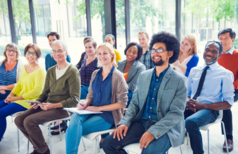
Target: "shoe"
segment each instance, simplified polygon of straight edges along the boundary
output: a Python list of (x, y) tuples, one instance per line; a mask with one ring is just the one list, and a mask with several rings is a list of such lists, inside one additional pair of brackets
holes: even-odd
[(38, 153), (35, 149), (34, 151), (29, 154), (41, 154), (39, 153)]
[[(228, 149), (228, 150), (230, 153), (233, 149), (233, 141), (229, 139), (227, 139)], [(224, 142), (223, 147), (223, 151), (226, 152), (227, 152), (226, 147), (226, 142)]]
[(50, 152), (49, 147), (45, 153), (41, 153), (44, 154), (50, 154)]
[[(52, 131), (51, 130), (51, 135), (59, 135), (60, 134), (58, 130), (58, 132)], [(62, 129), (60, 131), (65, 133), (67, 128), (67, 126), (66, 124), (64, 128), (60, 128)]]
[[(65, 121), (62, 121), (62, 123), (60, 123), (60, 127), (63, 128), (67, 125)], [(53, 130), (58, 130), (59, 129), (59, 125), (55, 126), (54, 126), (49, 129)]]

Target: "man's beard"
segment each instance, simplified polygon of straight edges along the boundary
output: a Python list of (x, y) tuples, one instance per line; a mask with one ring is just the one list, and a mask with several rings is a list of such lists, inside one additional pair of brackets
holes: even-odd
[(153, 64), (156, 66), (161, 66), (165, 63), (164, 62), (161, 57), (160, 61), (156, 62), (153, 61)]

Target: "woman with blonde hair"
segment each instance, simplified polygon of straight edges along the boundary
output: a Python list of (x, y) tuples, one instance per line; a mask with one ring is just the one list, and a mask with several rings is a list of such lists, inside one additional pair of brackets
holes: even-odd
[(10, 43), (8, 44), (7, 44), (4, 50), (3, 54), (5, 58), (3, 61), (0, 61), (0, 77), (1, 75), (0, 82), (0, 101), (4, 99), (9, 95), (11, 91), (14, 87), (18, 81), (20, 77), (22, 68), (23, 67), (23, 63), (22, 61), (18, 59), (20, 52), (18, 46), (14, 43)]
[(185, 75), (187, 78), (189, 75), (190, 71), (193, 67), (197, 66), (199, 59), (198, 55), (197, 54), (197, 46), (195, 37), (191, 34), (189, 34), (185, 36), (180, 46), (180, 52), (179, 59), (174, 63), (173, 64), (174, 69), (180, 73)]
[(81, 115), (74, 113), (71, 117), (69, 127), (66, 133), (66, 154), (74, 154), (78, 152), (78, 148), (82, 136), (93, 132), (106, 130), (116, 126), (123, 116), (123, 108), (126, 106), (128, 99), (127, 95), (128, 89), (127, 83), (126, 83), (122, 73), (116, 68), (115, 58), (115, 54), (112, 46), (108, 43), (103, 43), (98, 47), (97, 52), (98, 60), (102, 67), (94, 71), (92, 75), (89, 88), (87, 97), (84, 102), (77, 105), (78, 110), (99, 111), (103, 112), (100, 114), (93, 114)]

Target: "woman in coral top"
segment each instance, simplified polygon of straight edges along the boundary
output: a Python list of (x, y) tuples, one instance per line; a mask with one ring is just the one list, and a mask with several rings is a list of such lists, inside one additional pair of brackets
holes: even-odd
[(0, 142), (5, 132), (7, 123), (6, 122), (6, 117), (15, 113), (22, 111), (24, 111), (30, 108), (30, 104), (24, 101), (25, 100), (31, 100), (33, 101), (37, 99), (42, 92), (44, 84), (45, 78), (45, 70), (39, 67), (39, 63), (38, 65), (37, 60), (40, 56), (41, 52), (38, 46), (30, 43), (25, 47), (24, 51), (24, 55), (29, 63), (24, 66), (23, 65), (22, 72), (20, 78), (18, 82), (6, 99), (0, 101), (0, 126), (1, 124), (0, 131)]

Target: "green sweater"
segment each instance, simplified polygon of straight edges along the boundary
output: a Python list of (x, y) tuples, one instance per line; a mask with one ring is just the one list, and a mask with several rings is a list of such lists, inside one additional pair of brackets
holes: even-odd
[(56, 78), (56, 72), (55, 72), (57, 65), (54, 66), (50, 68), (47, 72), (45, 83), (45, 85), (42, 93), (37, 100), (41, 102), (59, 103), (60, 102), (62, 103), (63, 107), (75, 107), (78, 102), (75, 98), (76, 96), (79, 101), (80, 99), (81, 82), (80, 78), (79, 73), (76, 67), (71, 64), (70, 65), (66, 71), (63, 76), (61, 76), (57, 81)]

